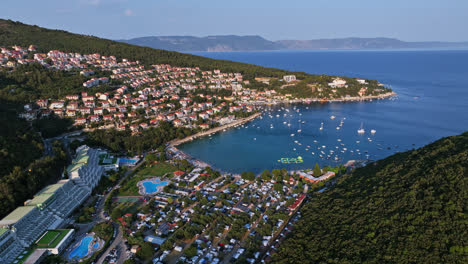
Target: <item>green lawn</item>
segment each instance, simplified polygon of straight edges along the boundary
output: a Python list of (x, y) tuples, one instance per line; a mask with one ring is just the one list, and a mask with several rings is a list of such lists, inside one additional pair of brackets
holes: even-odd
[(156, 177), (162, 177), (167, 173), (171, 173), (177, 170), (177, 168), (169, 164), (165, 163), (160, 163), (162, 164), (157, 164), (150, 167), (146, 167), (140, 170), (121, 186), (118, 196), (135, 196), (140, 195), (138, 191), (137, 183), (142, 180), (151, 178)]
[(37, 247), (40, 248), (52, 248), (56, 247), (61, 240), (66, 236), (69, 231), (70, 230), (49, 230), (37, 243)]
[(150, 167), (146, 167), (142, 169), (137, 172), (137, 175), (150, 176), (155, 176), (160, 177), (167, 173), (171, 173), (177, 170), (177, 168), (169, 164), (165, 163), (159, 163), (161, 164), (157, 164)]

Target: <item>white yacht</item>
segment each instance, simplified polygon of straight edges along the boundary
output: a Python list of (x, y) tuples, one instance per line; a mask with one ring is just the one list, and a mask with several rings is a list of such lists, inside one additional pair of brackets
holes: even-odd
[(364, 134), (365, 132), (364, 128), (363, 127), (363, 123), (361, 123), (361, 126), (359, 130), (357, 130), (358, 134)]

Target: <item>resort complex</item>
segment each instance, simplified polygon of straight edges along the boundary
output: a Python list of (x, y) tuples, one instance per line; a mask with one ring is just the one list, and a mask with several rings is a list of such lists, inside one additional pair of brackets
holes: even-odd
[[(98, 154), (100, 150), (90, 148), (86, 146), (82, 146), (77, 149), (76, 156), (72, 163), (67, 170), (70, 179), (63, 179), (54, 184), (48, 186), (39, 192), (31, 199), (0, 220), (0, 263), (10, 263), (22, 252), (29, 247), (47, 231), (61, 227), (68, 222), (67, 217), (88, 198), (92, 191), (99, 181), (103, 173), (104, 169), (98, 165)], [(57, 250), (51, 252), (56, 254)], [(63, 248), (63, 244), (59, 245)]]
[(97, 185), (102, 175), (104, 168), (99, 165), (99, 157), (100, 151), (83, 145), (76, 150), (76, 157), (73, 161), (72, 164), (68, 166), (67, 171), (69, 178), (77, 184), (82, 187), (91, 190)]

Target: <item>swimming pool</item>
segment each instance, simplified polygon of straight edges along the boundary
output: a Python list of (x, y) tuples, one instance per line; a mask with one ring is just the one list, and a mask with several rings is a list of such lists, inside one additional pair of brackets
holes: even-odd
[(134, 165), (139, 161), (136, 159), (131, 159), (123, 158), (119, 158), (119, 164), (122, 165)]
[[(69, 259), (80, 259), (86, 256), (88, 253), (89, 244), (92, 242), (93, 238), (92, 236), (85, 236), (81, 241), (79, 246), (74, 249), (73, 250), (69, 255)], [(93, 244), (93, 248), (97, 248), (99, 246), (97, 242), (94, 246)]]
[(169, 184), (167, 181), (151, 180), (146, 180), (142, 182), (142, 184), (144, 188), (144, 193), (147, 194), (152, 194), (157, 192), (163, 188), (163, 187), (168, 185)]

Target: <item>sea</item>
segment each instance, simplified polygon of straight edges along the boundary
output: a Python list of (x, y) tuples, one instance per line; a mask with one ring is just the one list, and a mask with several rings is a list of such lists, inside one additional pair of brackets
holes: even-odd
[[(381, 159), (398, 152), (402, 152), (423, 146), (443, 137), (459, 134), (468, 130), (468, 50), (392, 50), (390, 51), (291, 51), (196, 53), (198, 55), (218, 59), (230, 60), (295, 71), (302, 71), (313, 74), (324, 74), (373, 79), (377, 80), (394, 90), (398, 95), (389, 99), (347, 103), (303, 104), (273, 106), (264, 108), (262, 117), (238, 127), (187, 143), (178, 147), (183, 151), (195, 158), (203, 161), (224, 172), (237, 173), (248, 171), (259, 173), (266, 169), (285, 168), (289, 170), (312, 168), (317, 163), (321, 166), (329, 165), (333, 166), (343, 164), (350, 160)], [(287, 160), (297, 161), (299, 156), (302, 162), (283, 163)], [(363, 134), (357, 133), (360, 128), (364, 130)]]

